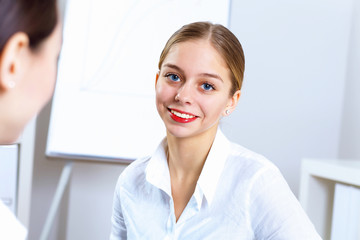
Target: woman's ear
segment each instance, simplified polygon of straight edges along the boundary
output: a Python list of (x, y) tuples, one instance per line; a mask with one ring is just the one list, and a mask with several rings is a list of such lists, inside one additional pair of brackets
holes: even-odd
[(11, 37), (7, 42), (4, 47), (0, 56), (0, 91), (6, 91), (15, 87), (19, 82), (22, 78), (24, 73), (25, 67), (27, 66), (28, 62), (27, 56), (29, 47), (29, 40), (28, 35), (22, 32), (18, 32), (11, 36)]
[(241, 94), (241, 90), (237, 90), (229, 100), (229, 101), (225, 109), (224, 115), (228, 115), (235, 110), (236, 107), (240, 98)]

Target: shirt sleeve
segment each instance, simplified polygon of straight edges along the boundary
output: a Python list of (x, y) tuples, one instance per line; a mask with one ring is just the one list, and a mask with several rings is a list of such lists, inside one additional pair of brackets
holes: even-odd
[(126, 240), (127, 238), (127, 234), (126, 227), (122, 212), (122, 208), (120, 198), (121, 180), (121, 176), (120, 176), (115, 189), (113, 203), (113, 210), (111, 220), (112, 225), (111, 229), (110, 240)]
[(250, 193), (250, 199), (254, 199), (251, 201), (250, 214), (252, 217), (252, 226), (254, 230), (255, 239), (260, 240), (286, 240), (290, 239), (295, 240), (301, 240), (305, 239), (310, 240), (321, 240), (313, 225), (278, 169), (267, 169), (256, 179)]

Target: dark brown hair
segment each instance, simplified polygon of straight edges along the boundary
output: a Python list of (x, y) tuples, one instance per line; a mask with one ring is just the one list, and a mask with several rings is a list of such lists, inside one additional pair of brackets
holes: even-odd
[(213, 24), (209, 22), (196, 22), (185, 25), (174, 33), (167, 42), (160, 56), (158, 66), (160, 70), (162, 65), (162, 64), (170, 50), (175, 44), (191, 40), (196, 40), (203, 39), (208, 40), (224, 59), (230, 70), (231, 74), (232, 88), (230, 92), (231, 97), (236, 91), (241, 89), (243, 79), (244, 75), (245, 63), (245, 59), (242, 47), (239, 41), (233, 33), (225, 27), (219, 24)]
[(30, 45), (31, 49), (36, 49), (37, 46), (52, 33), (57, 23), (57, 0), (0, 0), (0, 53), (1, 53), (6, 43), (12, 35), (18, 32), (23, 32), (27, 34), (30, 40)]

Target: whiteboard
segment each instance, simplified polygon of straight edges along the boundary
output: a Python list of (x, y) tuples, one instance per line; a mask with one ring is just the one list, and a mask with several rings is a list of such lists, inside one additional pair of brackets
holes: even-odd
[(58, 76), (52, 106), (46, 153), (50, 156), (91, 159), (124, 160), (132, 160), (152, 153), (166, 133), (163, 123), (157, 113), (155, 102), (155, 79), (158, 69), (157, 65), (161, 51), (170, 35), (185, 24), (196, 21), (209, 21), (227, 26), (229, 17), (230, 0), (223, 1), (215, 0), (133, 0), (69, 0), (66, 7), (65, 13), (63, 39), (63, 45), (59, 61)]

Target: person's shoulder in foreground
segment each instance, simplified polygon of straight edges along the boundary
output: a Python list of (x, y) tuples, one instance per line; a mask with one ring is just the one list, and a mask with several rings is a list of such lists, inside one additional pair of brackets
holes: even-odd
[(25, 228), (16, 218), (8, 208), (0, 201), (0, 239), (4, 240), (8, 239), (9, 240), (20, 240), (26, 239), (27, 234), (27, 230)]

